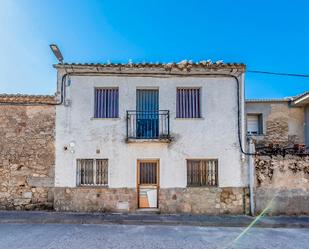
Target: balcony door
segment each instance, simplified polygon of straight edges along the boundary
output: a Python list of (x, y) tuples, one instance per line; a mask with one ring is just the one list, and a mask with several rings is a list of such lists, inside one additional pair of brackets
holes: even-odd
[(136, 131), (137, 138), (145, 139), (154, 138), (159, 138), (159, 91), (156, 89), (137, 89), (136, 102), (136, 108), (137, 112), (136, 125), (137, 130)]

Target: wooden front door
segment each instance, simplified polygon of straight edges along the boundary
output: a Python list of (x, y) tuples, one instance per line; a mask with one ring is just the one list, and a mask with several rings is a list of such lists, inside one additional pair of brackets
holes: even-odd
[(158, 200), (159, 178), (159, 161), (157, 160), (138, 160), (137, 180), (138, 196), (138, 207), (141, 208), (158, 208)]

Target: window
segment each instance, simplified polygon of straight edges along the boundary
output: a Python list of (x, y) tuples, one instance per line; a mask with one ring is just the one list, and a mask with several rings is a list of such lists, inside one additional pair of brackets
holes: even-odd
[(187, 160), (187, 186), (193, 186), (191, 187), (200, 186), (218, 186), (218, 160), (216, 159), (208, 159), (206, 160)]
[(199, 118), (201, 117), (200, 96), (200, 88), (177, 88), (176, 107), (176, 117), (179, 118)]
[(139, 164), (139, 184), (157, 184), (157, 178), (158, 162), (146, 162), (140, 161)]
[(118, 118), (119, 112), (118, 114), (119, 102), (119, 97), (118, 88), (96, 88), (95, 91), (95, 98), (94, 105), (95, 103), (94, 117), (97, 118)]
[(248, 114), (247, 117), (247, 134), (250, 135), (259, 135), (263, 133), (262, 128), (263, 127), (262, 120), (262, 115), (260, 114)]
[(108, 160), (106, 159), (78, 159), (77, 162), (77, 186), (84, 186), (93, 185), (104, 186), (108, 184)]

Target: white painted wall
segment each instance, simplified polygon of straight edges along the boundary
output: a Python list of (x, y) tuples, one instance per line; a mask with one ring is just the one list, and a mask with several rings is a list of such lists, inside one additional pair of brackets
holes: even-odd
[[(237, 91), (235, 79), (223, 77), (168, 77), (164, 78), (154, 77), (99, 76), (71, 76), (71, 85), (68, 89), (68, 96), (72, 101), (71, 107), (57, 106), (56, 125), (56, 154), (55, 187), (76, 187), (76, 158), (107, 158), (109, 165), (109, 187), (113, 188), (124, 187), (136, 187), (136, 179), (137, 159), (160, 159), (160, 188), (186, 187), (186, 159), (203, 158), (217, 158), (219, 162), (219, 187), (235, 187), (244, 186), (248, 183), (243, 178), (245, 167), (241, 160), (241, 155), (238, 142), (237, 131)], [(174, 140), (171, 144), (159, 143), (125, 143), (126, 129), (126, 110), (136, 110), (136, 88), (159, 87), (160, 109), (170, 110), (170, 129)], [(175, 119), (176, 109), (176, 87), (201, 87), (202, 119)], [(93, 119), (94, 109), (94, 87), (119, 87), (119, 111), (120, 117), (116, 119)], [(68, 146), (71, 141), (75, 142), (75, 153), (64, 151), (63, 147)], [(100, 148), (100, 154), (95, 153)]]

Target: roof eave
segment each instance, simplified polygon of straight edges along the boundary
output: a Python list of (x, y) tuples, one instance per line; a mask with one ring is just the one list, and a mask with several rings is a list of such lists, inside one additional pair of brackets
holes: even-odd
[(309, 92), (306, 92), (305, 94), (297, 98), (292, 101), (292, 105), (297, 107), (301, 107), (307, 105), (309, 105)]
[(246, 99), (245, 102), (248, 103), (287, 103), (291, 101), (291, 99), (287, 98), (283, 98), (285, 99)]
[(9, 104), (52, 104), (56, 103), (56, 99), (55, 95), (38, 95), (18, 94), (0, 94), (0, 102), (2, 105)]
[(177, 63), (133, 63), (123, 64), (119, 63), (93, 64), (77, 64), (73, 63), (69, 64), (68, 63), (62, 64), (54, 64), (53, 67), (57, 69), (65, 69), (70, 73), (78, 72), (83, 73), (100, 72), (105, 73), (114, 73), (118, 74), (122, 73), (141, 72), (153, 72), (165, 74), (174, 73), (180, 72), (186, 74), (190, 74), (196, 72), (209, 72), (224, 71), (231, 72), (231, 74), (237, 73), (240, 74), (245, 72), (246, 68), (245, 64), (239, 63), (212, 63), (207, 61), (195, 62), (191, 62), (184, 61)]

